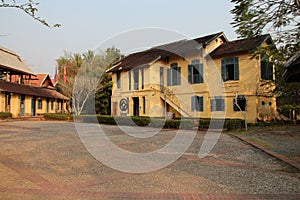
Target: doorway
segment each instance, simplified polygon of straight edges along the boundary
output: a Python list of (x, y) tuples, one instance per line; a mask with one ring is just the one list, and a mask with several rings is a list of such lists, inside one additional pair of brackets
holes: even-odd
[(24, 116), (25, 114), (25, 96), (26, 95), (22, 94), (20, 96), (20, 116)]
[(34, 116), (36, 115), (36, 97), (33, 97), (31, 101), (31, 115)]
[(139, 97), (135, 97), (131, 98), (133, 99), (133, 115), (135, 116), (139, 116)]

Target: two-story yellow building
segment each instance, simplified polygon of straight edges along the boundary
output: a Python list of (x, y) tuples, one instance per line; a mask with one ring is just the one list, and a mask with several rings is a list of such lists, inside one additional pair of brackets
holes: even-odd
[(155, 47), (144, 51), (131, 54), (116, 62), (107, 72), (112, 74), (113, 86), (111, 101), (112, 116), (139, 116), (164, 117), (172, 115), (178, 117), (221, 118), (246, 118), (248, 123), (254, 123), (258, 120), (271, 120), (275, 118), (276, 110), (276, 98), (274, 94), (275, 85), (274, 66), (270, 64), (268, 53), (253, 54), (256, 49), (269, 45), (274, 45), (269, 34), (257, 37), (232, 41), (228, 41), (223, 32), (190, 40), (183, 40)]
[(54, 90), (50, 77), (48, 75), (42, 76), (43, 78), (39, 81), (40, 76), (36, 76), (26, 64), (27, 63), (23, 62), (19, 55), (12, 51), (3, 47), (0, 47), (0, 112), (11, 112), (13, 117), (32, 116), (40, 115), (46, 113), (51, 113), (66, 112), (67, 108), (66, 109), (67, 104), (65, 103), (70, 99)]

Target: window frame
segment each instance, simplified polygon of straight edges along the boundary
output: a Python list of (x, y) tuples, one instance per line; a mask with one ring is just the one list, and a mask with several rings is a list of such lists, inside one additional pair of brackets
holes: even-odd
[(171, 64), (169, 69), (167, 69), (167, 86), (176, 86), (181, 85), (181, 67), (178, 66), (178, 63), (173, 63)]
[[(236, 99), (235, 97), (233, 100), (233, 110), (236, 112), (241, 112), (246, 111), (247, 107), (247, 100), (245, 96), (243, 95), (238, 95)], [(242, 106), (239, 104), (239, 100), (241, 103), (244, 103), (244, 106)], [(237, 105), (238, 103), (239, 107), (236, 105), (236, 101), (237, 99)], [(239, 109), (240, 106), (241, 110)]]
[(121, 87), (121, 71), (117, 71), (116, 73), (116, 77), (117, 81), (116, 79), (117, 83), (116, 82), (117, 85), (117, 89), (120, 89)]
[(225, 111), (225, 99), (221, 96), (215, 96), (214, 98), (210, 99), (210, 107), (212, 112), (215, 111)]
[(203, 96), (199, 96), (195, 95), (191, 97), (191, 111), (194, 112), (203, 112), (204, 110), (204, 98)]
[[(194, 59), (196, 60), (192, 60), (191, 64), (188, 65), (188, 79), (189, 83), (193, 84), (197, 84), (202, 83), (204, 82), (203, 77), (203, 64), (199, 62), (201, 61), (198, 59)], [(199, 73), (194, 73), (195, 71)]]
[(42, 103), (43, 105), (42, 100), (43, 99), (38, 99), (37, 103), (38, 103), (37, 109), (41, 110), (42, 109), (43, 109)]
[[(231, 81), (235, 81), (239, 80), (239, 57), (228, 57), (230, 58), (225, 58), (221, 60), (221, 70), (223, 82)], [(232, 65), (233, 65), (233, 75), (230, 76), (233, 76), (233, 80), (231, 77), (229, 80), (228, 70), (227, 68)]]
[(263, 52), (260, 56), (260, 68), (261, 72), (260, 75), (261, 79), (265, 80), (269, 80), (273, 81), (274, 79), (274, 68), (270, 61), (270, 56), (268, 54), (264, 53)]

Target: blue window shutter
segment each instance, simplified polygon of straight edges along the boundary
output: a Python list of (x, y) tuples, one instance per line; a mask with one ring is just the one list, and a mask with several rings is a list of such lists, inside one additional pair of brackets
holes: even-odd
[(172, 82), (171, 78), (171, 74), (172, 70), (171, 72), (172, 69), (167, 69), (167, 86), (171, 86), (171, 82)]
[(129, 69), (128, 73), (128, 77), (130, 78), (128, 78), (129, 82), (129, 90), (131, 90), (131, 71)]
[(239, 61), (238, 57), (235, 57), (234, 60), (234, 80), (239, 80)]
[(193, 72), (193, 66), (192, 65), (188, 65), (188, 82), (192, 84), (193, 83), (192, 79), (193, 75), (192, 70)]
[(204, 108), (203, 96), (199, 97), (198, 96), (199, 104), (199, 111), (203, 111), (204, 110), (203, 106)]
[(225, 100), (223, 99), (221, 99), (221, 111), (225, 111)]
[(191, 110), (192, 112), (195, 111), (195, 97), (197, 96), (192, 96), (191, 99)]
[(177, 85), (181, 85), (181, 67), (178, 67), (177, 76)]
[(204, 78), (202, 77), (204, 77), (203, 70), (203, 64), (199, 64), (199, 70), (198, 68), (200, 75), (200, 83), (203, 83)]
[(226, 63), (224, 59), (222, 60), (221, 69), (221, 73), (223, 81), (224, 83), (226, 80)]
[(215, 99), (211, 99), (210, 101), (210, 105), (211, 111), (215, 111), (216, 110)]

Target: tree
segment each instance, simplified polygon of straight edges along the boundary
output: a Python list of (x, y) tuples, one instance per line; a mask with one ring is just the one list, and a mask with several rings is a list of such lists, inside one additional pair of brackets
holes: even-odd
[(244, 37), (253, 37), (259, 35), (263, 33), (271, 33), (275, 42), (283, 49), (279, 49), (287, 56), (289, 56), (299, 49), (300, 23), (299, 19), (300, 9), (299, 0), (232, 0), (230, 1), (236, 5), (231, 11), (234, 16), (232, 24), (237, 29), (236, 31), (239, 36)]
[[(72, 99), (72, 104), (73, 110), (76, 115), (80, 115), (83, 111), (88, 113), (91, 112), (91, 107), (85, 105), (90, 105), (91, 97), (95, 95), (96, 101), (95, 105), (97, 113), (105, 114), (109, 114), (110, 105), (111, 87), (112, 87), (111, 78), (105, 71), (117, 59), (121, 57), (120, 51), (113, 47), (108, 49), (104, 52), (100, 51), (100, 53), (96, 54), (90, 50), (85, 53), (81, 54), (77, 53), (74, 54), (65, 52), (65, 55), (57, 59), (57, 63), (59, 71), (58, 90), (65, 95)], [(67, 77), (66, 81), (63, 81), (64, 71), (66, 71)]]
[(239, 36), (244, 38), (253, 37), (266, 33), (271, 33), (274, 42), (277, 46), (277, 50), (271, 49), (260, 49), (259, 54), (262, 51), (269, 51), (272, 57), (273, 63), (276, 67), (276, 86), (277, 104), (280, 106), (286, 104), (299, 104), (300, 96), (300, 84), (298, 83), (287, 84), (282, 77), (284, 70), (284, 62), (297, 51), (299, 51), (300, 43), (300, 0), (232, 0), (230, 1), (236, 5), (230, 12), (234, 15), (232, 24), (235, 29), (236, 27), (236, 32)]
[(37, 10), (38, 12), (37, 5), (38, 7), (39, 3), (37, 3), (32, 0), (23, 1), (19, 2), (16, 0), (1, 0), (0, 3), (0, 7), (5, 8), (15, 8), (20, 10), (24, 12), (35, 20), (39, 22), (45, 26), (50, 27), (59, 27), (62, 25), (58, 24), (50, 25), (43, 19), (36, 15)]

